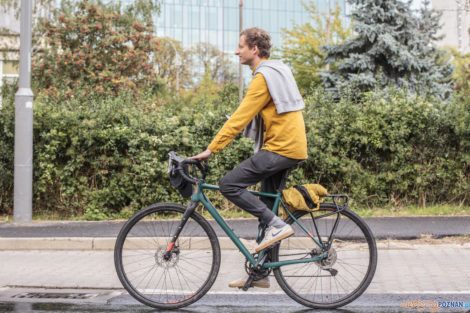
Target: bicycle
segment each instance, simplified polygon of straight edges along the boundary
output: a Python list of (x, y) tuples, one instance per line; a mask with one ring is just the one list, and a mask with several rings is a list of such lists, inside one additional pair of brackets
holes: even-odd
[[(114, 257), (117, 274), (122, 284), (129, 294), (142, 303), (158, 309), (176, 309), (192, 304), (207, 293), (217, 278), (221, 256), (219, 244), (216, 234), (205, 218), (195, 210), (199, 203), (208, 210), (211, 215), (246, 258), (245, 269), (249, 278), (242, 289), (247, 291), (253, 280), (268, 276), (272, 271), (279, 285), (287, 295), (299, 303), (312, 308), (336, 308), (350, 303), (362, 294), (370, 284), (375, 272), (377, 261), (377, 248), (372, 232), (364, 221), (347, 207), (349, 199), (346, 195), (325, 195), (331, 202), (322, 202), (315, 212), (299, 211), (290, 212), (282, 199), (282, 192), (292, 168), (285, 171), (280, 188), (274, 193), (251, 191), (255, 195), (274, 199), (273, 211), (276, 215), (281, 204), (289, 216), (284, 220), (296, 230), (294, 236), (273, 245), (257, 253), (251, 254), (234, 232), (227, 224), (204, 193), (204, 190), (219, 190), (218, 186), (204, 183), (208, 168), (195, 160), (182, 158), (171, 151), (169, 162), (185, 180), (195, 186), (190, 203), (185, 207), (179, 204), (161, 203), (151, 205), (134, 214), (124, 225), (119, 234), (115, 246)], [(262, 239), (266, 225), (261, 225), (258, 230), (258, 242)], [(190, 174), (186, 169), (190, 164), (201, 176)]]

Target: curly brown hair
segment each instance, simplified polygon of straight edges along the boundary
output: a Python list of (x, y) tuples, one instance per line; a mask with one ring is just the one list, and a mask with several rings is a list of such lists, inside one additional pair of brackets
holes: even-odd
[(240, 33), (240, 37), (245, 35), (245, 41), (251, 49), (256, 45), (259, 50), (259, 58), (270, 58), (271, 41), (271, 37), (265, 30), (255, 27), (245, 29)]

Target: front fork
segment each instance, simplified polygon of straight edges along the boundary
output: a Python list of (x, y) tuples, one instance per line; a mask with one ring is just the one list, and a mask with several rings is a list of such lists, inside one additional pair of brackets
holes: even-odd
[(195, 210), (198, 204), (197, 202), (191, 201), (188, 205), (181, 220), (180, 224), (175, 231), (163, 257), (165, 260), (169, 260), (171, 257), (171, 253), (175, 243), (179, 236), (182, 230), (189, 218)]

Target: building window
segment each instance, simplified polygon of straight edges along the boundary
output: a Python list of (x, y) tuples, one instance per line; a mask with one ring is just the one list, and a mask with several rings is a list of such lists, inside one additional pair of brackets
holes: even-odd
[[(156, 33), (160, 36), (164, 35), (182, 41), (183, 47), (188, 48), (199, 42), (209, 42), (230, 55), (234, 64), (238, 64), (238, 58), (232, 54), (237, 47), (239, 38), (239, 0), (161, 0), (161, 13), (157, 21)], [(282, 28), (291, 29), (296, 24), (301, 25), (310, 20), (307, 12), (302, 5), (302, 1), (309, 4), (307, 0), (243, 0), (243, 28), (254, 27), (263, 28), (271, 34), (273, 47), (280, 47), (282, 43)], [(321, 14), (326, 12), (329, 2), (332, 10), (338, 3), (346, 11), (344, 0), (333, 1), (329, 0), (313, 0)]]

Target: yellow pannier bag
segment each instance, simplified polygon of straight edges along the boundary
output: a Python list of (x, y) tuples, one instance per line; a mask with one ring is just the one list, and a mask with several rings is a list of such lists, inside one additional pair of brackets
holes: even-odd
[[(305, 184), (300, 186), (295, 186), (287, 189), (282, 192), (282, 198), (288, 209), (292, 213), (297, 210), (300, 210), (312, 212), (319, 209), (320, 203), (324, 200), (319, 197), (328, 194), (326, 189), (322, 186), (318, 184)], [(284, 220), (288, 215), (287, 211), (286, 213), (282, 204), (279, 208), (280, 215)]]

